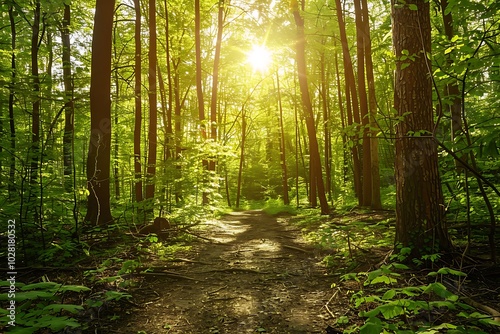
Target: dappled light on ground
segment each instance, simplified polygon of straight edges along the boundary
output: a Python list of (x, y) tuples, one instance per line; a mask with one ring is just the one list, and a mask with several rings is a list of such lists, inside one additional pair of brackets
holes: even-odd
[[(324, 307), (331, 294), (330, 286), (332, 278), (321, 264), (321, 254), (303, 241), (300, 236), (300, 230), (281, 219), (267, 215), (260, 211), (249, 211), (229, 214), (221, 219), (207, 222), (200, 242), (192, 246), (190, 262), (179, 263), (174, 269), (180, 278), (150, 275), (143, 283), (142, 288), (154, 291), (157, 296), (154, 301), (140, 300), (148, 307), (139, 310), (119, 328), (120, 333), (136, 334), (139, 329), (148, 333), (163, 333), (165, 328), (169, 329), (168, 333), (251, 333), (259, 332), (272, 333), (324, 333), (329, 316)], [(160, 261), (154, 265), (166, 265)]]

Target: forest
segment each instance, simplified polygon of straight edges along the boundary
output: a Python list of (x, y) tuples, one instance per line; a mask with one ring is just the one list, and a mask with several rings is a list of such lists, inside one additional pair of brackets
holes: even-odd
[(0, 332), (19, 333), (500, 333), (500, 266), (499, 261), (500, 169), (500, 2), (493, 0), (213, 0), (1, 0), (0, 27), (0, 273)]

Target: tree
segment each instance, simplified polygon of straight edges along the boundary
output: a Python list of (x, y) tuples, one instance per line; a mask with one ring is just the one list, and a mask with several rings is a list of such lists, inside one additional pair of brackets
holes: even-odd
[(362, 127), (362, 195), (362, 206), (370, 206), (372, 198), (372, 185), (371, 162), (371, 142), (369, 124), (370, 118), (368, 112), (368, 100), (365, 77), (365, 44), (366, 34), (364, 30), (365, 27), (361, 7), (361, 0), (355, 0), (354, 3), (355, 10), (356, 32), (357, 46), (356, 50), (357, 60), (357, 72), (358, 92), (360, 112)]
[(148, 83), (149, 87), (148, 91), (149, 103), (149, 121), (148, 144), (148, 157), (147, 174), (146, 199), (154, 199), (155, 183), (154, 179), (156, 172), (157, 144), (157, 91), (156, 87), (157, 65), (157, 45), (156, 22), (156, 0), (149, 0), (149, 38), (148, 63)]
[(360, 147), (358, 140), (359, 125), (360, 124), (358, 98), (352, 61), (350, 55), (345, 22), (342, 13), (342, 8), (340, 0), (336, 0), (336, 11), (342, 49), (343, 58), (346, 96), (347, 124), (349, 126), (354, 126), (354, 135), (351, 136), (352, 143), (353, 169), (353, 175), (355, 192), (357, 196), (359, 205), (363, 205), (363, 193), (361, 172)]
[[(320, 200), (321, 214), (328, 214), (329, 210), (328, 203), (326, 198), (324, 184), (322, 174), (321, 160), (318, 145), (315, 122), (308, 86), (307, 75), (307, 69), (305, 51), (305, 45), (306, 45), (304, 29), (304, 21), (299, 12), (297, 1), (292, 1), (292, 11), (297, 28), (296, 53), (296, 58), (299, 84), (306, 123), (309, 142), (310, 154), (310, 168), (312, 172), (311, 186), (314, 182), (317, 187), (317, 194)], [(312, 192), (311, 196), (316, 196), (316, 194)]]
[(73, 173), (73, 153), (72, 153), (74, 129), (74, 111), (73, 84), (71, 62), (71, 47), (69, 26), (71, 22), (71, 9), (70, 5), (66, 4), (64, 6), (64, 15), (61, 32), (61, 36), (63, 47), (62, 57), (63, 69), (63, 76), (65, 99), (65, 119), (63, 143), (63, 157), (65, 181), (64, 183), (67, 191), (71, 190), (73, 182), (70, 177)]
[(371, 185), (372, 189), (371, 194), (371, 208), (377, 210), (382, 208), (380, 189), (380, 181), (379, 160), (377, 131), (378, 127), (376, 120), (377, 108), (376, 104), (377, 104), (375, 93), (375, 82), (373, 70), (372, 52), (368, 8), (367, 0), (361, 0), (361, 6), (363, 21), (364, 52), (365, 54), (366, 74), (368, 86), (368, 94), (369, 122), (371, 129), (370, 145), (371, 169)]
[(431, 32), (429, 3), (418, 0), (410, 0), (404, 4), (392, 2), (393, 24), (393, 40), (397, 65), (395, 75), (394, 108), (403, 120), (397, 124), (396, 131), (396, 223), (396, 243), (411, 247), (413, 256), (418, 257), (422, 254), (450, 249), (451, 245), (444, 222), (444, 206), (438, 166), (437, 146), (433, 137), (433, 117), (431, 67), (429, 59), (431, 48)]
[(40, 111), (41, 107), (40, 98), (40, 83), (38, 62), (39, 42), (41, 8), (40, 7), (40, 1), (35, 1), (34, 18), (32, 26), (31, 47), (31, 72), (33, 83), (32, 112), (32, 126), (31, 130), (32, 136), (32, 149), (30, 177), (30, 182), (34, 183), (37, 178), (39, 155), (40, 127)]
[(142, 58), (141, 54), (142, 50), (141, 43), (141, 15), (140, 0), (134, 0), (135, 14), (135, 24), (134, 39), (135, 43), (134, 72), (135, 77), (134, 88), (135, 113), (134, 130), (134, 162), (135, 184), (135, 198), (136, 202), (140, 202), (143, 200), (141, 156), (141, 134), (142, 112), (141, 85), (142, 80), (141, 79), (142, 73), (141, 66)]
[(10, 4), (8, 11), (11, 30), (11, 74), (9, 86), (9, 95), (8, 106), (9, 114), (10, 144), (10, 148), (12, 152), (10, 156), (9, 173), (9, 184), (8, 188), (9, 192), (9, 197), (13, 196), (15, 189), (15, 172), (16, 168), (15, 157), (14, 153), (16, 148), (16, 134), (14, 112), (15, 82), (16, 84), (16, 28), (14, 16), (13, 6)]
[(283, 122), (283, 113), (281, 93), (279, 75), (277, 70), (276, 73), (276, 84), (278, 104), (279, 114), (280, 143), (280, 162), (282, 169), (283, 194), (283, 201), (285, 205), (289, 205), (290, 203), (288, 185), (288, 176), (286, 160), (285, 132)]
[(87, 213), (85, 219), (93, 224), (107, 224), (113, 220), (110, 207), (110, 157), (111, 135), (111, 102), (110, 98), (112, 35), (112, 29), (114, 13), (114, 0), (97, 0), (95, 11), (92, 47), (90, 99), (91, 123), (91, 130), (89, 148), (87, 160), (87, 174), (88, 196)]
[[(207, 139), (205, 119), (204, 102), (203, 88), (202, 79), (202, 71), (201, 48), (201, 19), (200, 4), (200, 0), (195, 0), (195, 32), (194, 30), (195, 38), (195, 42), (196, 84), (196, 88), (198, 104), (198, 112), (201, 129), (202, 141)], [(208, 204), (208, 194), (204, 189), (202, 197), (203, 197), (202, 202), (204, 204)], [(208, 170), (209, 166), (208, 160), (203, 159), (202, 163), (203, 167), (203, 170)]]

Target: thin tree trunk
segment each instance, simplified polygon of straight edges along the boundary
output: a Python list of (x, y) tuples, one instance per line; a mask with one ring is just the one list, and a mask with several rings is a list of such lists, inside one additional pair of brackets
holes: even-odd
[(31, 74), (33, 82), (32, 122), (31, 126), (32, 140), (31, 165), (30, 178), (30, 183), (35, 183), (37, 178), (39, 157), (40, 126), (40, 112), (41, 108), (40, 101), (40, 83), (38, 61), (39, 41), (40, 19), (40, 2), (39, 0), (35, 2), (34, 19), (32, 27), (31, 46)]
[[(222, 38), (223, 27), (224, 19), (224, 2), (221, 0), (219, 0), (218, 7), (218, 21), (216, 43), (215, 49), (213, 69), (212, 86), (211, 105), (210, 110), (210, 120), (211, 138), (213, 142), (217, 142), (217, 101), (219, 81), (219, 74), (220, 58)], [(209, 171), (215, 171), (215, 160), (211, 159), (209, 163)]]
[[(305, 116), (310, 148), (310, 164), (311, 168), (314, 172), (314, 179), (311, 179), (311, 184), (314, 183), (317, 187), (317, 194), (319, 198), (321, 210), (321, 214), (328, 214), (329, 210), (328, 203), (326, 198), (324, 184), (322, 174), (321, 160), (319, 152), (318, 143), (316, 135), (316, 130), (313, 111), (307, 83), (307, 69), (305, 55), (305, 43), (304, 22), (299, 13), (298, 8), (294, 8), (293, 13), (297, 29), (296, 54), (297, 61), (299, 84)], [(316, 196), (314, 193), (312, 196)]]
[[(340, 77), (340, 73), (338, 63), (338, 59), (337, 52), (334, 53), (335, 69), (337, 89), (337, 95), (339, 106), (342, 130), (344, 130), (341, 135), (342, 136), (343, 150), (343, 159), (342, 166), (343, 180), (344, 186), (347, 182), (348, 159), (347, 146), (347, 136), (345, 132), (346, 126), (346, 120), (343, 102), (342, 101), (342, 93)], [(334, 38), (334, 49), (337, 50), (335, 41), (336, 39)]]
[(361, 0), (362, 6), (363, 23), (364, 27), (364, 46), (366, 65), (366, 74), (368, 85), (368, 98), (370, 132), (371, 172), (371, 184), (372, 188), (371, 195), (371, 208), (377, 210), (382, 209), (380, 189), (380, 176), (379, 165), (378, 142), (377, 132), (378, 126), (376, 119), (376, 106), (375, 83), (373, 71), (373, 67), (371, 41), (367, 0)]
[(240, 156), (238, 173), (237, 188), (236, 204), (236, 208), (239, 208), (240, 204), (241, 191), (242, 185), (242, 173), (244, 162), (245, 149), (246, 131), (246, 122), (245, 107), (243, 104), (242, 109), (242, 114), (241, 112), (242, 117), (241, 134)]
[(372, 194), (371, 165), (370, 137), (368, 107), (368, 101), (365, 77), (365, 36), (363, 18), (361, 10), (361, 0), (354, 0), (356, 28), (357, 44), (357, 71), (358, 93), (362, 126), (363, 139), (362, 148), (362, 179), (363, 195), (362, 206), (371, 206)]
[(65, 118), (63, 142), (63, 149), (64, 181), (64, 186), (66, 191), (72, 191), (74, 184), (72, 183), (73, 159), (72, 151), (74, 130), (74, 105), (73, 96), (74, 92), (72, 76), (71, 59), (71, 47), (69, 27), (71, 23), (71, 9), (70, 5), (64, 4), (64, 15), (61, 35), (63, 47), (62, 54), (64, 92), (66, 101), (65, 104)]
[(290, 203), (289, 197), (288, 176), (286, 160), (285, 143), (285, 135), (283, 121), (283, 111), (282, 106), (280, 85), (279, 76), (278, 72), (276, 72), (277, 84), (277, 91), (278, 101), (279, 115), (280, 137), (280, 157), (282, 170), (283, 186), (283, 201), (285, 205), (289, 205)]
[[(157, 94), (156, 79), (157, 75), (156, 71), (157, 65), (157, 56), (156, 58), (157, 48), (156, 19), (156, 0), (149, 0), (149, 32), (148, 69), (148, 78), (149, 116), (148, 149), (147, 177), (146, 194), (146, 199), (153, 201), (155, 190), (155, 181), (157, 153)], [(150, 206), (149, 211), (153, 211), (153, 204), (151, 201)]]
[(356, 135), (352, 136), (353, 174), (355, 190), (358, 200), (359, 205), (362, 205), (363, 199), (361, 169), (361, 165), (360, 161), (358, 136), (360, 122), (358, 100), (353, 67), (350, 55), (345, 24), (342, 13), (342, 9), (340, 0), (335, 0), (336, 6), (337, 18), (339, 26), (340, 36), (343, 53), (344, 68), (344, 72), (346, 83), (346, 98), (348, 117), (351, 113), (351, 119), (348, 123), (348, 125), (352, 125), (354, 120), (356, 124)]
[[(204, 104), (204, 100), (202, 78), (201, 46), (201, 21), (200, 4), (200, 0), (195, 0), (195, 40), (196, 74), (196, 87), (198, 103), (198, 110), (201, 129), (202, 141), (207, 139), (205, 119)], [(202, 159), (203, 173), (203, 189), (206, 183), (205, 177), (206, 179), (205, 171), (209, 170), (209, 164), (207, 159)], [(208, 195), (204, 188), (202, 198), (202, 204), (205, 205), (209, 203)]]
[[(181, 160), (181, 153), (182, 149), (181, 146), (182, 136), (183, 138), (181, 119), (181, 109), (183, 102), (181, 105), (180, 92), (179, 73), (178, 68), (180, 61), (179, 59), (174, 65), (174, 94), (175, 106), (174, 115), (175, 137), (175, 157), (176, 161)], [(179, 182), (175, 182), (175, 196), (176, 204), (179, 205), (183, 202), (182, 184)], [(176, 170), (175, 179), (179, 181), (182, 177), (182, 170), (181, 163), (178, 162), (176, 165)]]
[[(449, 84), (447, 83), (444, 96), (452, 102), (445, 104), (451, 117), (451, 139), (454, 143), (456, 139), (463, 132), (462, 119), (462, 113), (460, 93), (457, 81)], [(453, 21), (452, 11), (447, 11), (448, 4), (448, 0), (440, 0), (445, 35), (450, 42), (454, 36)], [(461, 166), (457, 162), (457, 168), (459, 172), (461, 170)], [(448, 63), (451, 64), (452, 60), (448, 58)], [(465, 156), (461, 158), (466, 158)]]
[(135, 60), (134, 65), (135, 71), (135, 83), (134, 81), (135, 89), (135, 111), (134, 134), (134, 158), (135, 188), (135, 199), (137, 203), (141, 202), (143, 200), (141, 155), (141, 134), (142, 112), (141, 85), (142, 80), (141, 57), (142, 50), (141, 43), (141, 15), (140, 0), (134, 0), (135, 12), (135, 30), (134, 34), (135, 46)]
[(14, 113), (14, 103), (16, 79), (16, 71), (17, 73), (16, 64), (16, 30), (14, 14), (12, 6), (9, 6), (9, 11), (8, 9), (11, 31), (11, 47), (12, 51), (11, 58), (11, 77), (9, 85), (9, 100), (8, 104), (9, 116), (10, 140), (10, 148), (12, 153), (10, 155), (9, 174), (9, 183), (8, 187), (9, 197), (10, 198), (15, 195), (16, 190), (15, 183), (15, 172), (16, 170), (15, 155), (13, 154), (16, 150), (16, 135)]
[(107, 224), (113, 220), (110, 208), (110, 156), (111, 134), (111, 103), (110, 99), (111, 79), (112, 33), (114, 13), (114, 0), (97, 0), (96, 4), (92, 45), (91, 83), (90, 92), (91, 124), (91, 134), (87, 162), (87, 182), (89, 191), (87, 209), (85, 220), (95, 224)]
[[(113, 153), (114, 157), (113, 162), (113, 179), (115, 198), (118, 200), (120, 196), (119, 167), (118, 159), (119, 155), (119, 144), (118, 131), (115, 131), (113, 141), (114, 141), (113, 148)], [(113, 76), (114, 86), (115, 91), (114, 92), (114, 125), (117, 130), (118, 127), (118, 116), (120, 108), (120, 84), (119, 77), (118, 68), (115, 68), (112, 72)], [(118, 22), (115, 18), (114, 26), (113, 39), (113, 55), (115, 62), (119, 56), (117, 48), (117, 36), (118, 38), (117, 27)]]
[(164, 0), (165, 14), (165, 37), (166, 59), (167, 76), (168, 90), (167, 117), (166, 132), (167, 139), (166, 146), (166, 154), (165, 158), (168, 159), (172, 157), (172, 151), (171, 153), (172, 145), (173, 133), (172, 122), (173, 98), (173, 87), (171, 66), (170, 45), (169, 15), (168, 9), (168, 5), (167, 0)]
[(332, 170), (331, 157), (332, 153), (331, 142), (330, 119), (329, 103), (328, 98), (329, 94), (327, 80), (328, 82), (325, 57), (325, 53), (324, 50), (321, 54), (320, 67), (321, 85), (320, 87), (321, 105), (323, 113), (324, 146), (324, 153), (325, 169), (326, 179), (325, 190), (328, 195), (329, 200), (332, 201)]

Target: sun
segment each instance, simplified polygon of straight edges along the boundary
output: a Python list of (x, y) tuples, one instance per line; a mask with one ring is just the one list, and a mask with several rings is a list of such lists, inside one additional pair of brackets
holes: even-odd
[(247, 52), (247, 59), (248, 63), (253, 67), (254, 72), (264, 72), (268, 69), (271, 64), (272, 60), (272, 55), (270, 51), (266, 47), (262, 45), (254, 45), (251, 51)]

